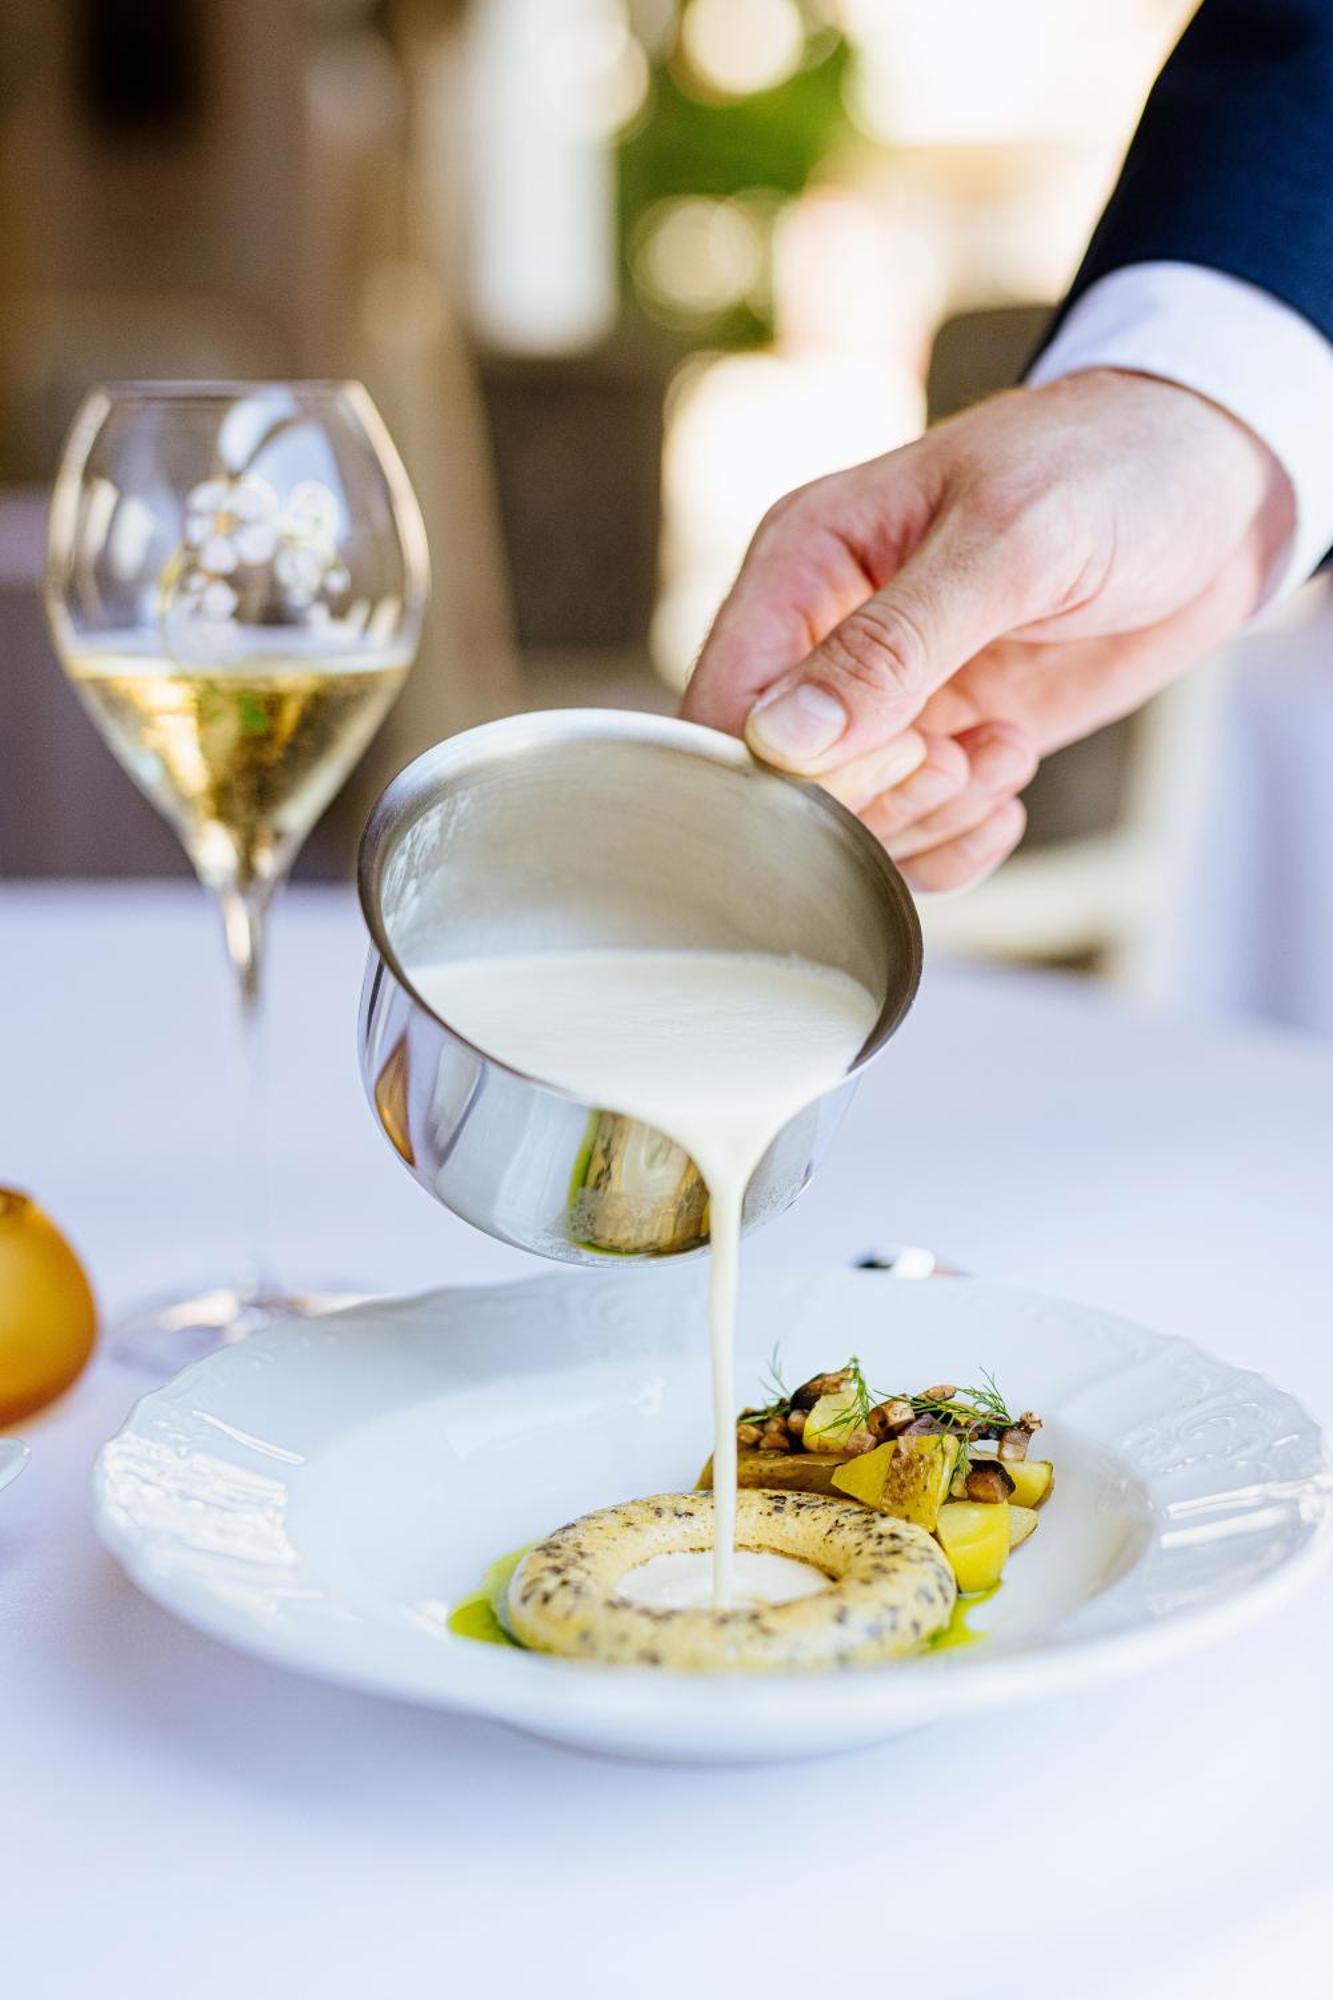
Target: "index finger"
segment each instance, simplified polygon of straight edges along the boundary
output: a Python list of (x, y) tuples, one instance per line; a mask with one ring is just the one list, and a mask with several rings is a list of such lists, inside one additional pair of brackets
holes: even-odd
[(783, 674), (799, 664), (875, 587), (846, 541), (827, 522), (812, 515), (804, 496), (776, 508), (758, 528), (736, 581), (717, 614), (683, 697), (681, 713), (687, 718), (739, 736), (756, 698)]

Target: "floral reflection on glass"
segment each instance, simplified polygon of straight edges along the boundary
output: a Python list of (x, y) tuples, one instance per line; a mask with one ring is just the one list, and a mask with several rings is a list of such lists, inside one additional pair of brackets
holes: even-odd
[(349, 585), (349, 574), (341, 558), (338, 539), (344, 525), (340, 501), (327, 487), (311, 479), (296, 484), (283, 506), (267, 480), (249, 473), (233, 478), (212, 478), (199, 484), (188, 494), (184, 549), (174, 576), (170, 564), (164, 582), (168, 593), (177, 589), (187, 614), (219, 624), (232, 620), (241, 603), (243, 589), (256, 597), (272, 590), (288, 612), (307, 611), (309, 624), (322, 624)]

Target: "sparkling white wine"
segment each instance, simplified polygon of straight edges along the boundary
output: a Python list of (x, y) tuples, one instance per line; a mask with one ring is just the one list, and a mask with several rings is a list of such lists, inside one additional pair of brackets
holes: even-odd
[(248, 888), (277, 878), (374, 733), (406, 677), (409, 661), (401, 654), (367, 651), (331, 659), (312, 650), (185, 668), (176, 662), (105, 642), (95, 650), (74, 649), (64, 662), (79, 694), (111, 747), (145, 794), (175, 826), (201, 878), (208, 886)]

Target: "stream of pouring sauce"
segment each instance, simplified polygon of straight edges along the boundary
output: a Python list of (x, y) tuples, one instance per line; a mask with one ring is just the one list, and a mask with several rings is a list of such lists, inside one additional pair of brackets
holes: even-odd
[(870, 993), (845, 972), (795, 957), (714, 951), (591, 948), (441, 962), (412, 968), (412, 980), (426, 1002), (465, 1038), (510, 1066), (563, 1088), (600, 1109), (621, 1113), (661, 1130), (692, 1156), (709, 1189), (711, 1249), (710, 1299), (716, 1524), (711, 1601), (722, 1606), (733, 1600), (736, 1474), (734, 1344), (741, 1210), (746, 1187), (761, 1158), (784, 1124), (846, 1075), (879, 1013)]

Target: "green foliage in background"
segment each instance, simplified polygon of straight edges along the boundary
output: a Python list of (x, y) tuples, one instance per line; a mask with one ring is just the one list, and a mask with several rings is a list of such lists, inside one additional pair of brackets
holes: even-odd
[[(843, 84), (851, 53), (844, 38), (833, 30), (815, 29), (808, 37), (804, 65), (779, 85), (735, 100), (711, 101), (683, 86), (677, 75), (678, 58), (670, 54), (654, 61), (646, 109), (619, 146), (619, 202), (622, 290), (628, 308), (643, 312), (631, 261), (643, 218), (659, 203), (673, 198), (767, 196), (773, 213), (805, 188), (821, 164), (853, 130), (844, 107)], [(740, 348), (764, 344), (773, 336), (771, 309), (765, 288), (719, 317), (702, 321), (689, 331), (708, 346)]]

